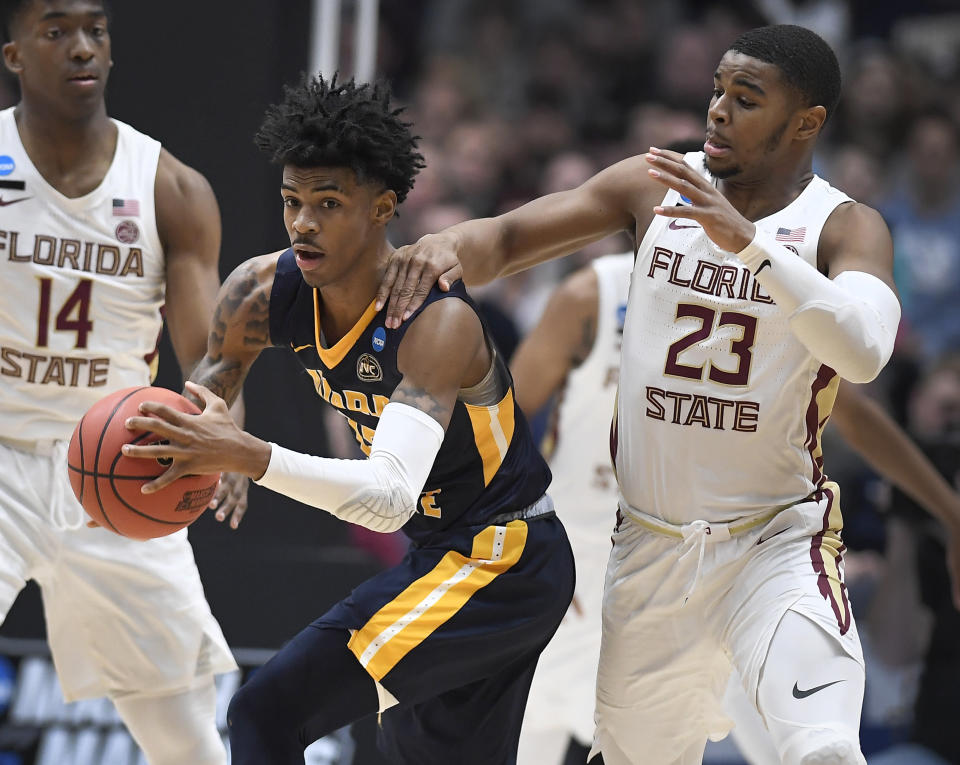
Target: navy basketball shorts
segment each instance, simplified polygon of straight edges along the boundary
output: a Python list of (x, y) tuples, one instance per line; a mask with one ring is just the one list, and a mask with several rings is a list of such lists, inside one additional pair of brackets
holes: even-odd
[(350, 632), (349, 649), (377, 684), (381, 712), (379, 743), (392, 762), (415, 763), (453, 762), (513, 763), (527, 696), (539, 654), (555, 632), (572, 598), (575, 580), (573, 558), (563, 526), (553, 513), (526, 521), (517, 519), (502, 525), (469, 527), (448, 532), (437, 546), (417, 546), (397, 565), (366, 581), (312, 625), (345, 629)]

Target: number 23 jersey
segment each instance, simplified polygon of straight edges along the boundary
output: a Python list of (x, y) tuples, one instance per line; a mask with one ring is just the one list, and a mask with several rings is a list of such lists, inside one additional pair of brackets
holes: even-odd
[[(624, 328), (617, 422), (612, 445), (622, 498), (628, 506), (678, 525), (699, 519), (718, 523), (805, 498), (824, 482), (820, 436), (834, 402), (839, 379), (835, 372), (815, 359), (791, 332), (787, 319), (735, 254), (720, 250), (694, 220), (656, 216), (641, 244), (632, 277)], [(851, 199), (816, 176), (788, 206), (756, 222), (757, 226), (816, 268), (819, 235), (832, 210)], [(702, 152), (685, 155), (686, 163), (704, 173)], [(664, 206), (686, 203), (671, 189), (663, 201)]]
[(154, 189), (161, 144), (123, 123), (114, 121), (118, 131), (116, 153), (100, 185), (82, 197), (68, 198), (51, 186), (32, 164), (20, 139), (12, 107), (0, 112), (0, 277), (5, 295), (0, 303), (0, 437), (37, 440), (69, 438), (75, 425), (91, 405), (112, 391), (128, 386), (149, 384), (162, 324), (161, 309), (164, 300), (165, 264), (155, 220)]

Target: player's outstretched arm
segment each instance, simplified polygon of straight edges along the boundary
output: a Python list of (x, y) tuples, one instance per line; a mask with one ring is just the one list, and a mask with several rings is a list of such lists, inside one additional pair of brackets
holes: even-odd
[(960, 495), (956, 492), (906, 433), (886, 412), (879, 404), (858, 390), (855, 385), (841, 382), (831, 422), (835, 423), (841, 435), (879, 475), (903, 491), (943, 524), (948, 534), (947, 549), (954, 605), (960, 611)]
[(646, 228), (654, 216), (647, 203), (653, 181), (647, 176), (642, 158), (634, 157), (620, 162), (602, 171), (577, 188), (544, 196), (498, 217), (468, 221), (422, 238), (414, 244), (399, 248), (392, 256), (377, 296), (378, 305), (388, 305), (387, 326), (396, 327), (420, 305), (439, 277), (450, 283), (461, 275), (467, 284), (484, 284), (496, 278), (517, 272), (554, 258), (570, 254), (592, 242), (625, 230), (632, 235)]
[(551, 397), (561, 389), (569, 373), (584, 361), (593, 347), (596, 336), (599, 299), (596, 271), (590, 266), (586, 266), (565, 279), (551, 296), (538, 323), (522, 341), (513, 356), (511, 366), (517, 404), (524, 413), (532, 415), (547, 403)]
[(159, 478), (143, 487), (144, 493), (154, 492), (185, 474), (221, 471), (237, 471), (276, 491), (376, 531), (389, 532), (400, 528), (416, 510), (417, 500), (439, 450), (460, 387), (480, 380), (484, 361), (488, 367), (491, 359), (485, 345), (479, 320), (461, 301), (450, 299), (426, 309), (408, 331), (399, 350), (398, 365), (404, 377), (380, 417), (367, 460), (333, 459), (299, 453), (261, 440), (238, 429), (227, 415), (225, 401), (206, 388), (190, 383), (188, 388), (205, 403), (201, 415), (185, 416), (161, 404), (143, 405), (143, 416), (128, 419), (129, 428), (152, 431), (168, 442), (144, 446), (125, 445), (124, 454), (132, 457), (173, 460), (170, 468)]
[(325, 509), (340, 518), (383, 533), (400, 529), (417, 509), (417, 501), (439, 451), (461, 386), (477, 383), (488, 370), (491, 360), (477, 315), (461, 300), (446, 298), (426, 308), (407, 331), (398, 351), (398, 369), (404, 376), (380, 415), (367, 460), (328, 459), (302, 454), (272, 445), (269, 465), (258, 483), (305, 503)]

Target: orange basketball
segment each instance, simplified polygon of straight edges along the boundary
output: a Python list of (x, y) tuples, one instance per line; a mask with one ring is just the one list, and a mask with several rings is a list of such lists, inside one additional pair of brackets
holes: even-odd
[(124, 456), (120, 450), (125, 443), (146, 444), (159, 440), (153, 433), (129, 431), (124, 424), (127, 418), (138, 414), (139, 404), (144, 401), (158, 401), (184, 413), (199, 414), (200, 410), (190, 401), (177, 393), (160, 387), (134, 387), (120, 390), (100, 400), (89, 409), (75, 429), (69, 445), (68, 458), (69, 477), (75, 494), (89, 516), (103, 527), (126, 537), (143, 540), (168, 535), (190, 524), (201, 515), (215, 495), (220, 474), (184, 476), (155, 494), (142, 494), (139, 488), (166, 470), (168, 465), (158, 460), (136, 459)]

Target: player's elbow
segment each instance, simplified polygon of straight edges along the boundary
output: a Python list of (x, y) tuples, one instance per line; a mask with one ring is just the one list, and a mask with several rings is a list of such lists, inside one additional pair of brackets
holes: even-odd
[(337, 516), (380, 533), (389, 533), (399, 530), (415, 512), (420, 487), (411, 486), (411, 481), (397, 461), (382, 453), (374, 452), (366, 462), (373, 474), (370, 483), (351, 495), (343, 505), (333, 513)]

